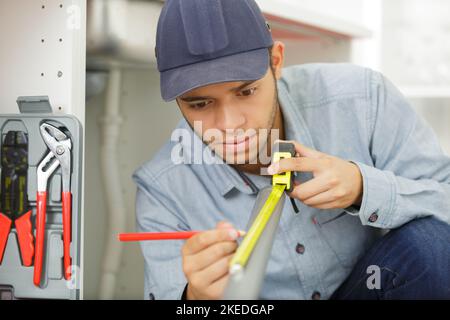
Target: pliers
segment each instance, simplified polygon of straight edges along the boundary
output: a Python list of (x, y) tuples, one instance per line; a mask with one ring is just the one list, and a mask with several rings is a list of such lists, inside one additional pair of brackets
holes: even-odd
[(11, 228), (14, 224), (16, 231), (23, 266), (31, 266), (33, 262), (34, 250), (34, 242), (32, 230), (31, 216), (32, 212), (28, 204), (27, 193), (28, 148), (28, 138), (26, 133), (22, 131), (9, 131), (5, 136), (1, 150), (1, 162), (2, 166), (1, 181), (0, 231), (0, 264), (1, 264)]
[(70, 189), (71, 167), (71, 153), (72, 143), (70, 138), (62, 131), (56, 127), (47, 123), (40, 124), (40, 133), (45, 143), (50, 150), (38, 166), (37, 173), (37, 197), (36, 220), (36, 240), (35, 253), (34, 274), (33, 281), (36, 286), (40, 286), (42, 271), (45, 232), (46, 214), (47, 192), (47, 184), (49, 178), (59, 166), (61, 166), (62, 176), (62, 216), (63, 228), (64, 276), (67, 281), (71, 278), (71, 258), (70, 254), (71, 234), (71, 193)]

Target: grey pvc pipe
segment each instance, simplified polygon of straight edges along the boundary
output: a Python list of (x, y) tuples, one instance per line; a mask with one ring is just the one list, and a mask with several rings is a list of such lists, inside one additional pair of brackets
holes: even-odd
[[(286, 195), (283, 194), (275, 208), (270, 219), (260, 237), (246, 265), (242, 270), (230, 275), (229, 281), (225, 290), (223, 300), (254, 300), (259, 298), (260, 291), (265, 277), (266, 270), (272, 247), (274, 241)], [(268, 187), (261, 190), (258, 195), (247, 227), (249, 229), (271, 192), (272, 187)]]

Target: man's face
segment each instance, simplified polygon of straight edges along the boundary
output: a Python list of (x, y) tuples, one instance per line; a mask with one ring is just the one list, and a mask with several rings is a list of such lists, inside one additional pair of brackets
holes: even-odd
[[(179, 97), (177, 102), (186, 120), (207, 145), (220, 157), (230, 164), (256, 163), (259, 152), (267, 146), (270, 131), (273, 127), (276, 113), (278, 108), (277, 93), (275, 78), (270, 67), (264, 77), (256, 81), (240, 82), (228, 82), (209, 85), (195, 89)], [(201, 131), (198, 125), (201, 121)]]

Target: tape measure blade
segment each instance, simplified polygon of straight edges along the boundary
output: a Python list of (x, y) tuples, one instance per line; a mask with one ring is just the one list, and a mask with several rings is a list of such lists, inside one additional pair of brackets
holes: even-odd
[(230, 265), (239, 264), (244, 267), (250, 256), (252, 251), (256, 245), (267, 223), (270, 219), (276, 206), (283, 194), (285, 186), (278, 185), (272, 187), (269, 196), (263, 204), (258, 214), (254, 220), (243, 241), (239, 247), (236, 253), (232, 259)]
[[(244, 269), (238, 267), (238, 272), (232, 272), (224, 292), (224, 299), (241, 300), (249, 300), (259, 299), (259, 294), (263, 283), (264, 277), (276, 234), (285, 200), (286, 196), (283, 192), (273, 212), (258, 241), (253, 249)], [(272, 188), (265, 188), (260, 191), (261, 197), (258, 197), (252, 212), (253, 218), (258, 214), (272, 190)], [(248, 222), (252, 223), (254, 219), (252, 219)]]

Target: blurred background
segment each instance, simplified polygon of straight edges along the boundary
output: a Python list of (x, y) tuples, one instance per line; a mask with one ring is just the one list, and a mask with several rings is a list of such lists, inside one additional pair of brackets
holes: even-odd
[[(168, 138), (181, 116), (175, 103), (165, 103), (160, 99), (159, 80), (154, 53), (156, 26), (163, 1), (115, 0), (87, 0), (86, 121), (86, 153), (84, 279), (84, 298), (100, 298), (143, 299), (143, 260), (137, 243), (119, 244), (114, 236), (120, 231), (135, 231), (134, 203), (135, 187), (131, 179), (132, 172), (151, 157)], [(365, 66), (382, 72), (397, 85), (411, 104), (435, 130), (445, 151), (450, 154), (450, 38), (450, 0), (257, 0), (272, 27), (274, 38), (286, 43), (287, 65), (315, 62), (349, 62)]]

